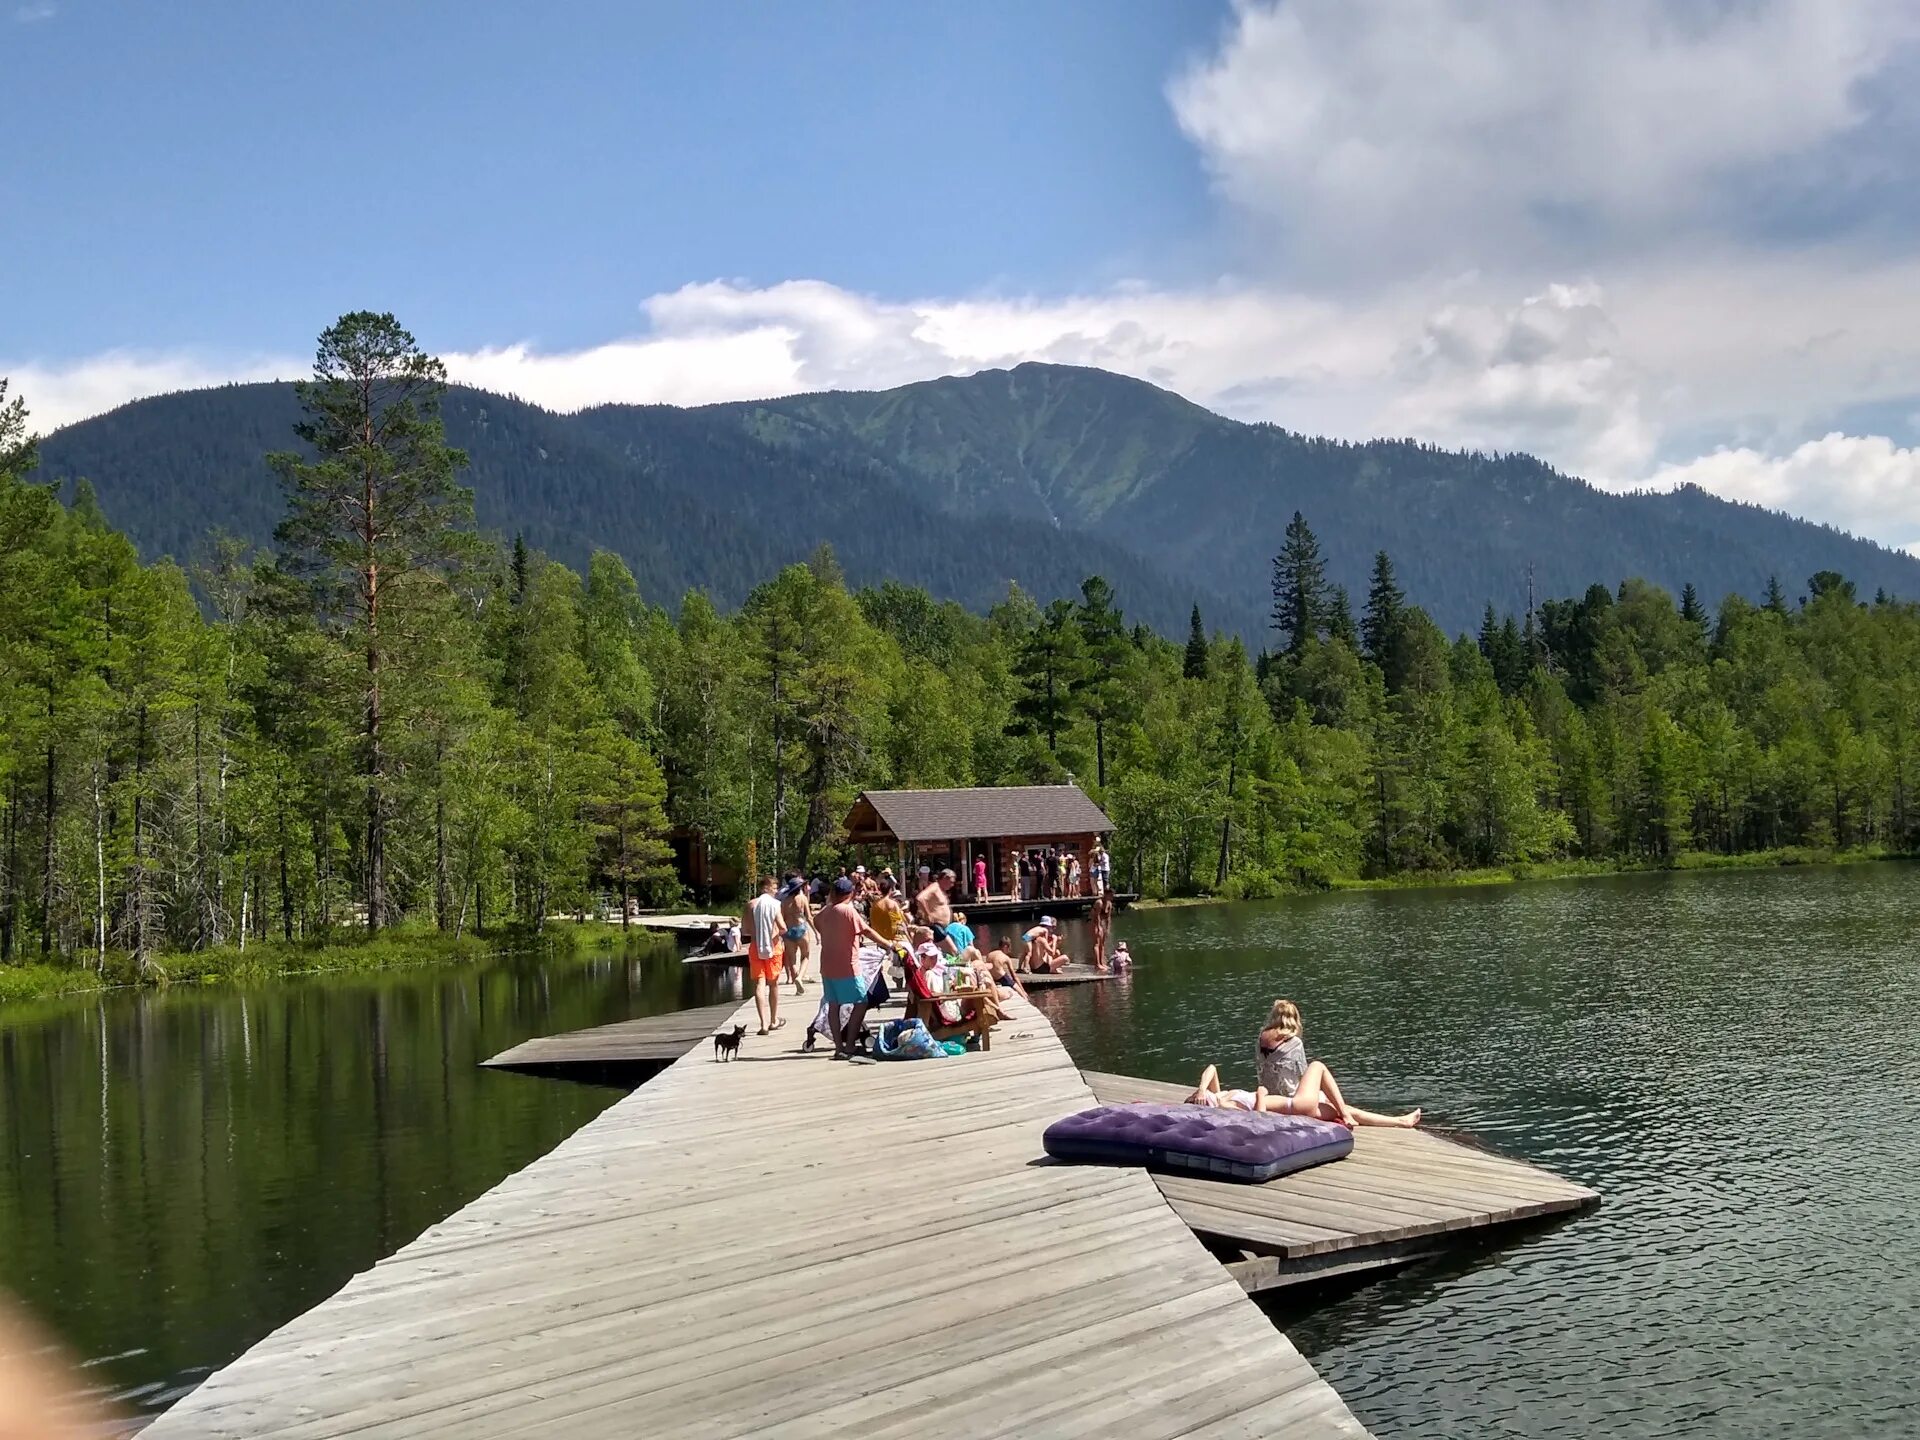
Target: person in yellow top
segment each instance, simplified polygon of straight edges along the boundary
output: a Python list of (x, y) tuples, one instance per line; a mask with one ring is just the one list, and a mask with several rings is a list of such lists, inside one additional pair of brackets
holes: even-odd
[(897, 948), (904, 936), (906, 928), (905, 912), (895, 895), (895, 885), (892, 876), (883, 876), (879, 883), (879, 896), (871, 902), (868, 922), (873, 931), (889, 946)]

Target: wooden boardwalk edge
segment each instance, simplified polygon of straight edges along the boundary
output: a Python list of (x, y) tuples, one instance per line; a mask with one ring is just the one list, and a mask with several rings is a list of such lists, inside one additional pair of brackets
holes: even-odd
[[(1175, 1214), (1143, 1171), (1042, 1164), (1041, 1130), (1095, 1098), (1043, 1014), (1016, 1002), (990, 1053), (901, 1065), (847, 1064), (795, 1053), (798, 1027), (747, 1042), (737, 1060), (717, 1064), (703, 1044), (710, 1013), (673, 1063), (560, 1145), (251, 1348), (151, 1425), (151, 1437), (516, 1435), (625, 1436), (1108, 1434), (1160, 1436), (1218, 1433), (1364, 1437), (1360, 1423)], [(632, 1044), (668, 1043), (659, 1025)]]

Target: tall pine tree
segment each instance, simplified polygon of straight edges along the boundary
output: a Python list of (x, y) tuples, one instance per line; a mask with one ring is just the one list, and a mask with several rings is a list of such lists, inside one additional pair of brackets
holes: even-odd
[(1295, 511), (1287, 528), (1282, 549), (1273, 562), (1273, 600), (1272, 623), (1282, 636), (1287, 654), (1297, 657), (1324, 630), (1329, 616), (1329, 600), (1324, 561), (1317, 540), (1300, 511)]
[(1208, 671), (1209, 648), (1200, 610), (1197, 604), (1192, 607), (1189, 633), (1183, 658), (1183, 675), (1187, 680), (1204, 679)]
[(467, 456), (446, 444), (439, 408), (447, 380), (443, 363), (424, 352), (393, 315), (356, 312), (344, 316), (320, 335), (313, 377), (295, 386), (306, 417), (294, 429), (310, 451), (278, 453), (267, 457), (285, 487), (289, 513), (276, 532), (288, 568), (311, 579), (319, 610), (352, 632), (365, 666), (362, 715), (362, 777), (364, 789), (363, 891), (369, 932), (388, 922), (387, 861), (390, 767), (382, 703), (390, 639), (382, 629), (393, 595), (413, 576), (451, 562), (464, 551), (473, 495), (454, 480)]
[(1389, 555), (1384, 549), (1376, 552), (1368, 595), (1361, 626), (1361, 637), (1366, 657), (1385, 671), (1388, 667), (1389, 653), (1398, 634), (1405, 605), (1405, 594), (1398, 585)]

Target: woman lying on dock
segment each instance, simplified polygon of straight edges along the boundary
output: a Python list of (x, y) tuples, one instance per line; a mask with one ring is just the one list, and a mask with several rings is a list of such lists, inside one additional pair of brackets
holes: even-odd
[(1338, 1085), (1324, 1062), (1307, 1059), (1302, 1040), (1302, 1019), (1298, 1007), (1289, 999), (1276, 999), (1258, 1039), (1256, 1059), (1260, 1089), (1270, 1103), (1261, 1108), (1336, 1121), (1348, 1126), (1365, 1125), (1407, 1128), (1418, 1126), (1423, 1112), (1419, 1108), (1400, 1116), (1390, 1116), (1357, 1109), (1346, 1104)]

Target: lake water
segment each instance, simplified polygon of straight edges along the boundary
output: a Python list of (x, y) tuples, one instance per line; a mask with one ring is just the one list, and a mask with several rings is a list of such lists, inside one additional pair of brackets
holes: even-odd
[(477, 1062), (527, 1037), (711, 1002), (716, 976), (650, 947), (623, 956), (504, 959), (475, 966), (311, 976), (256, 989), (196, 986), (0, 1008), (0, 1285), (64, 1341), (92, 1385), (135, 1417), (157, 1411), (249, 1345), (554, 1145), (619, 1097), (616, 1091), (481, 1070)]
[[(1433, 1120), (1598, 1188), (1606, 1203), (1588, 1216), (1339, 1292), (1273, 1302), (1273, 1316), (1379, 1436), (1913, 1435), (1920, 1432), (1911, 1339), (1920, 1332), (1920, 1183), (1914, 1166), (1920, 984), (1911, 913), (1920, 870), (1880, 866), (1377, 893), (1127, 914), (1118, 926), (1142, 960), (1130, 981), (1056, 992), (1043, 1000), (1082, 1065), (1186, 1082), (1214, 1060), (1232, 1083), (1250, 1084), (1252, 1037), (1272, 998), (1286, 993), (1304, 1007), (1308, 1046), (1372, 1109), (1424, 1104)], [(193, 989), (0, 1009), (0, 1280), (88, 1361), (87, 1377), (135, 1411), (150, 1411), (604, 1109), (615, 1092), (481, 1071), (475, 1062), (523, 1038), (717, 999), (713, 975), (662, 957), (501, 961), (477, 968), (309, 978), (259, 990)]]
[(1338, 1295), (1270, 1305), (1277, 1321), (1379, 1436), (1844, 1436), (1920, 1434), (1914, 1338), (1920, 1335), (1920, 970), (1914, 921), (1920, 870), (1889, 866), (1685, 876), (1642, 876), (1481, 889), (1386, 892), (1128, 915), (1120, 928), (1142, 963), (1130, 982), (1053, 993), (1044, 1002), (1081, 1065), (1186, 1082), (1215, 1060), (1230, 1084), (1251, 1085), (1253, 1034), (1277, 994), (1303, 1006), (1309, 1052), (1326, 1060), (1356, 1103), (1380, 1110), (1423, 1104), (1430, 1118), (1601, 1190), (1599, 1210), (1474, 1255), (1413, 1268)]

